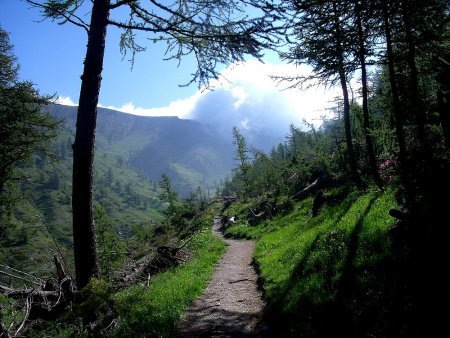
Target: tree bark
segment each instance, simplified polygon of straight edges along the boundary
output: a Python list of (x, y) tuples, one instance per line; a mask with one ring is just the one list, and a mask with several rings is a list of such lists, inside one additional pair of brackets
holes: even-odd
[(438, 105), (438, 110), (441, 126), (443, 132), (445, 144), (448, 150), (450, 150), (450, 115), (449, 117), (450, 111), (450, 96), (448, 93), (445, 95), (440, 87), (437, 91)]
[(362, 189), (362, 182), (357, 170), (356, 160), (353, 145), (351, 133), (350, 112), (350, 108), (348, 91), (347, 82), (344, 70), (340, 68), (339, 72), (340, 82), (342, 90), (343, 95), (344, 107), (343, 112), (345, 133), (347, 149), (349, 163), (351, 175), (355, 184), (358, 189)]
[(386, 42), (387, 62), (388, 60), (389, 79), (391, 88), (395, 128), (397, 140), (399, 147), (398, 159), (399, 161), (399, 172), (402, 183), (407, 193), (407, 198), (412, 199), (411, 187), (409, 178), (407, 158), (407, 154), (405, 137), (403, 127), (404, 122), (403, 117), (403, 113), (401, 107), (395, 75), (394, 58), (392, 43), (392, 36), (389, 18), (389, 1), (385, 0), (382, 5), (384, 27), (384, 31)]
[(77, 118), (75, 141), (73, 147), (73, 198), (72, 203), (73, 215), (74, 254), (75, 260), (76, 282), (79, 289), (84, 288), (92, 277), (97, 276), (99, 272), (94, 220), (92, 203), (93, 199), (92, 189), (93, 185), (93, 169), (97, 107), (101, 83), (106, 36), (109, 13), (110, 0), (95, 0), (93, 3), (86, 55), (84, 63)]
[(361, 69), (362, 95), (363, 126), (366, 144), (372, 176), (376, 185), (381, 189), (383, 185), (378, 171), (372, 138), (370, 134), (370, 126), (368, 102), (367, 74), (366, 59), (367, 50), (366, 49), (364, 32), (361, 19), (362, 11), (360, 2), (357, 0), (355, 9), (357, 29), (358, 31), (358, 36), (359, 48), (358, 53)]
[(420, 94), (418, 71), (415, 59), (416, 59), (416, 49), (413, 34), (413, 30), (410, 13), (405, 3), (401, 2), (402, 4), (403, 19), (405, 28), (406, 38), (406, 42), (408, 47), (407, 52), (407, 61), (410, 71), (411, 93), (412, 109), (414, 114), (413, 116), (415, 121), (417, 132), (423, 151), (424, 161), (429, 162), (432, 158), (433, 153), (425, 128), (426, 121), (425, 110)]
[(337, 69), (342, 90), (344, 107), (343, 111), (345, 135), (350, 171), (353, 181), (358, 189), (361, 190), (363, 186), (361, 179), (357, 170), (356, 160), (353, 145), (351, 133), (350, 112), (349, 93), (348, 95), (347, 77), (345, 68), (344, 53), (342, 44), (345, 37), (343, 36), (340, 22), (339, 13), (334, 2), (333, 1), (334, 23), (336, 34), (336, 55), (338, 59)]

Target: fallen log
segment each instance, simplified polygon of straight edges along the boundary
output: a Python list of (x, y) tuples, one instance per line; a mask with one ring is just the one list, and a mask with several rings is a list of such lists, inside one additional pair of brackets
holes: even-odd
[(314, 192), (318, 190), (319, 184), (319, 178), (317, 178), (314, 182), (309, 185), (302, 190), (298, 192), (291, 197), (293, 200), (298, 201), (302, 200), (314, 193)]
[(224, 211), (230, 207), (232, 203), (234, 203), (237, 199), (236, 197), (232, 196), (223, 196), (223, 206), (221, 210), (220, 214), (223, 214)]
[[(74, 296), (72, 279), (66, 275), (63, 266), (55, 255), (54, 260), (57, 277), (51, 278), (46, 281), (36, 278), (34, 284), (41, 284), (34, 287), (22, 288), (14, 288), (3, 285), (0, 285), (0, 294), (13, 299), (23, 300), (26, 311), (20, 324), (16, 324), (18, 327), (12, 330), (13, 325), (6, 331), (5, 326), (0, 327), (0, 337), (8, 337), (14, 332), (13, 336), (22, 336), (34, 320), (40, 319), (49, 320), (55, 319), (64, 313), (65, 309), (72, 303)], [(35, 277), (24, 272), (11, 268), (9, 269), (14, 271), (14, 278), (22, 279), (19, 275), (25, 275), (28, 277)]]
[(139, 261), (132, 261), (126, 269), (119, 271), (117, 276), (120, 282), (116, 283), (114, 287), (115, 289), (119, 289), (128, 285), (132, 282), (135, 283), (140, 281), (143, 282), (148, 282), (150, 276), (154, 276), (172, 267), (178, 266), (180, 263), (184, 263), (188, 260), (190, 255), (188, 250), (183, 248), (188, 244), (190, 240), (188, 240), (176, 247), (164, 245), (157, 248), (153, 257), (144, 259)]
[(265, 220), (273, 218), (272, 217), (272, 211), (273, 207), (267, 202), (264, 202), (255, 210), (260, 212), (256, 213), (254, 209), (250, 208), (249, 207), (249, 212), (248, 221), (250, 225), (256, 225)]
[(285, 201), (275, 204), (275, 205), (272, 209), (272, 215), (274, 216), (279, 213), (283, 213), (289, 211), (291, 211), (293, 208), (293, 204), (291, 200), (285, 200)]
[(25, 300), (26, 308), (27, 308), (25, 316), (22, 322), (23, 323), (28, 320), (42, 319), (47, 320), (54, 319), (61, 315), (70, 302), (64, 295), (63, 288), (59, 290), (53, 290), (49, 291), (40, 289), (15, 289), (0, 285), (0, 293), (11, 298)]
[(25, 299), (29, 297), (51, 300), (52, 299), (56, 299), (60, 296), (60, 292), (56, 291), (46, 291), (39, 289), (16, 289), (10, 288), (6, 286), (0, 285), (0, 293), (8, 297), (16, 299)]
[(302, 200), (312, 195), (318, 191), (323, 189), (330, 184), (330, 179), (325, 176), (319, 176), (315, 181), (300, 191), (296, 193), (292, 196), (291, 197), (293, 200), (298, 201)]
[(265, 219), (265, 211), (263, 211), (257, 214), (255, 212), (252, 208), (249, 208), (249, 217), (248, 221), (250, 225), (256, 225)]
[(282, 206), (277, 204), (277, 199), (269, 198), (262, 201), (256, 208), (250, 209), (249, 220), (249, 224), (254, 225), (258, 224), (260, 222), (265, 220), (272, 219), (275, 214), (280, 210), (276, 208)]

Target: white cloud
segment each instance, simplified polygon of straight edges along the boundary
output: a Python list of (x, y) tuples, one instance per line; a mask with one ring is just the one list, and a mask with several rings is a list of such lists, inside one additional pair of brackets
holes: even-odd
[(338, 88), (326, 89), (322, 87), (311, 87), (307, 90), (293, 89), (285, 89), (290, 85), (285, 83), (279, 84), (270, 77), (276, 75), (283, 76), (310, 75), (310, 69), (305, 66), (297, 67), (293, 65), (262, 63), (255, 61), (248, 61), (244, 63), (233, 65), (222, 72), (224, 78), (214, 81), (211, 85), (214, 91), (205, 91), (198, 99), (193, 110), (186, 116), (198, 120), (207, 125), (213, 126), (215, 130), (223, 136), (230, 138), (232, 127), (237, 126), (250, 143), (267, 151), (271, 146), (284, 141), (284, 137), (288, 132), (290, 123), (302, 128), (304, 120), (317, 126), (321, 124), (323, 116), (330, 116), (330, 109), (334, 104), (330, 103), (339, 93)]
[(77, 103), (74, 103), (70, 97), (60, 96), (59, 96), (56, 101), (57, 104), (65, 105), (70, 106), (77, 106)]
[(249, 124), (249, 119), (245, 117), (244, 118), (243, 120), (242, 120), (240, 124), (243, 129), (248, 130), (250, 129)]
[[(270, 78), (271, 75), (287, 76), (310, 75), (310, 68), (306, 66), (298, 66), (287, 64), (280, 64), (262, 63), (258, 61), (248, 61), (228, 67), (222, 72), (223, 78), (212, 81), (211, 88), (198, 91), (189, 98), (175, 100), (165, 107), (149, 108), (136, 107), (132, 102), (127, 103), (120, 107), (100, 105), (99, 106), (137, 115), (152, 116), (175, 116), (197, 120), (212, 127), (223, 136), (230, 137), (233, 125), (243, 129), (244, 135), (256, 144), (264, 139), (267, 144), (283, 141), (291, 123), (301, 128), (304, 120), (317, 126), (321, 124), (322, 116), (330, 116), (330, 108), (335, 105), (331, 101), (341, 93), (338, 88), (311, 87), (305, 90), (295, 89), (286, 89), (290, 83), (283, 83), (279, 84)], [(70, 98), (60, 97), (60, 103), (74, 105)]]
[(232, 95), (237, 99), (233, 104), (234, 108), (238, 108), (244, 103), (245, 103), (249, 96), (245, 89), (244, 88), (239, 86), (236, 86), (231, 89), (231, 91)]
[[(211, 82), (211, 90), (207, 89), (202, 90), (187, 98), (175, 100), (165, 107), (147, 108), (137, 107), (131, 102), (127, 103), (120, 107), (104, 105), (99, 106), (137, 115), (154, 116), (177, 116), (181, 118), (197, 118), (199, 101), (211, 96), (216, 96), (216, 91), (224, 91), (230, 93), (229, 99), (233, 102), (231, 104), (234, 110), (241, 110), (243, 106), (256, 106), (266, 102), (270, 102), (272, 97), (280, 105), (278, 115), (284, 120), (290, 120), (295, 124), (300, 124), (304, 118), (309, 122), (318, 125), (322, 116), (327, 114), (331, 106), (331, 102), (335, 96), (339, 95), (339, 91), (335, 89), (326, 89), (322, 87), (313, 87), (306, 90), (294, 89), (285, 89), (289, 84), (279, 84), (270, 78), (270, 75), (286, 75), (293, 76), (298, 74), (307, 75), (311, 70), (306, 66), (298, 66), (287, 64), (278, 64), (262, 63), (255, 60), (229, 66), (222, 72), (223, 78)], [(254, 111), (255, 115), (260, 114), (265, 115), (264, 111)], [(213, 107), (206, 107), (211, 111)]]
[(125, 104), (120, 107), (111, 106), (107, 106), (99, 104), (99, 107), (102, 107), (119, 111), (131, 114), (145, 116), (177, 116), (181, 118), (187, 118), (190, 112), (193, 110), (198, 99), (202, 94), (199, 92), (188, 98), (172, 101), (169, 105), (164, 107), (148, 108), (137, 107), (131, 102)]
[[(255, 103), (260, 102), (265, 98), (272, 96), (281, 98), (280, 115), (284, 115), (285, 118), (291, 119), (293, 124), (299, 124), (304, 118), (310, 123), (318, 125), (321, 123), (321, 117), (325, 115), (329, 116), (329, 110), (333, 105), (332, 101), (335, 97), (340, 95), (339, 88), (326, 88), (322, 86), (315, 86), (302, 90), (298, 88), (287, 89), (291, 83), (285, 82), (279, 83), (270, 76), (294, 76), (298, 75), (307, 76), (312, 72), (309, 66), (297, 66), (289, 64), (278, 64), (262, 63), (256, 60), (252, 60), (227, 68), (222, 74), (226, 80), (216, 81), (212, 84), (214, 88), (223, 88), (230, 90), (234, 93), (238, 90), (246, 93), (245, 102), (251, 101)], [(240, 103), (235, 108), (239, 108), (241, 101), (236, 101)]]

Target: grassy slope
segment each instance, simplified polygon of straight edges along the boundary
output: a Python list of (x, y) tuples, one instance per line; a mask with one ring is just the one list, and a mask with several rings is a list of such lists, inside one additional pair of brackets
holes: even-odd
[(195, 236), (190, 245), (190, 249), (195, 253), (193, 259), (179, 267), (157, 276), (153, 279), (148, 289), (141, 286), (135, 286), (116, 295), (117, 304), (121, 315), (118, 329), (113, 336), (120, 337), (175, 337), (176, 329), (184, 312), (189, 304), (201, 295), (212, 275), (214, 266), (225, 250), (225, 244), (211, 234), (209, 227)]
[[(382, 193), (374, 191), (362, 193), (341, 188), (327, 192), (327, 203), (316, 218), (310, 216), (312, 202), (310, 198), (296, 204), (293, 211), (256, 226), (251, 227), (242, 222), (226, 230), (229, 236), (257, 238), (257, 245), (255, 255), (263, 282), (268, 309), (267, 318), (277, 337), (357, 337), (374, 336), (378, 337), (415, 336), (414, 328), (411, 324), (408, 293), (399, 282), (397, 272), (401, 259), (397, 261), (392, 252), (389, 230), (394, 220), (386, 212), (396, 206), (393, 192), (389, 190)], [(103, 308), (114, 309), (119, 317), (116, 328), (104, 336), (125, 337), (173, 337), (186, 306), (200, 295), (212, 274), (214, 265), (224, 251), (224, 245), (210, 234), (211, 215), (204, 219), (204, 229), (196, 235), (190, 244), (193, 255), (193, 260), (153, 278), (149, 287), (135, 285), (114, 295), (105, 293), (105, 297), (98, 297), (92, 311), (99, 311)], [(55, 337), (71, 336), (81, 329), (79, 324), (54, 326), (51, 333)], [(235, 204), (227, 213), (243, 214), (250, 204)]]
[(202, 225), (201, 229), (195, 234), (187, 246), (191, 253), (191, 258), (188, 262), (152, 277), (148, 288), (145, 283), (133, 285), (116, 293), (112, 293), (104, 281), (94, 280), (83, 292), (89, 296), (88, 300), (81, 304), (74, 307), (74, 311), (52, 325), (43, 325), (41, 329), (33, 331), (29, 335), (33, 337), (72, 337), (89, 336), (77, 315), (88, 317), (93, 316), (98, 319), (105, 318), (108, 325), (112, 319), (108, 316), (113, 312), (114, 323), (100, 335), (107, 337), (175, 337), (178, 325), (188, 305), (201, 295), (212, 275), (217, 262), (224, 252), (227, 245), (211, 234), (212, 214), (204, 215), (200, 221)]
[[(322, 337), (351, 336), (361, 337), (366, 335), (385, 336), (387, 332), (399, 332), (401, 324), (397, 324), (391, 317), (392, 311), (390, 307), (394, 291), (397, 287), (388, 276), (392, 256), (388, 231), (393, 222), (387, 211), (395, 206), (394, 194), (389, 190), (383, 193), (370, 191), (362, 194), (337, 189), (328, 193), (328, 200), (333, 202), (323, 207), (319, 216), (312, 218), (310, 214), (313, 199), (308, 199), (297, 204), (293, 212), (285, 216), (278, 216), (274, 220), (252, 227), (242, 223), (228, 229), (228, 235), (253, 237), (258, 239), (255, 255), (264, 284), (265, 295), (268, 305), (268, 318), (272, 321), (278, 336)], [(386, 290), (389, 285), (393, 286), (392, 290)]]

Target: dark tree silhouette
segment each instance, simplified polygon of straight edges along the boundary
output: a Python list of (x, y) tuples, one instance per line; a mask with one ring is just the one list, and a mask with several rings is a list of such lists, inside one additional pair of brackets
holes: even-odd
[(362, 109), (363, 113), (363, 126), (365, 139), (372, 177), (376, 185), (380, 188), (382, 188), (382, 184), (377, 165), (373, 142), (370, 130), (370, 119), (368, 99), (369, 98), (367, 68), (367, 59), (372, 53), (371, 49), (374, 45), (369, 39), (373, 40), (369, 24), (374, 22), (369, 18), (372, 14), (372, 8), (367, 2), (359, 0), (355, 0), (353, 6), (354, 18), (353, 18), (356, 25), (357, 52), (356, 52), (359, 62), (361, 70)]
[[(324, 1), (319, 2), (313, 0), (301, 2), (294, 1), (291, 10), (291, 18), (285, 20), (297, 22), (293, 34), (293, 45), (288, 52), (281, 53), (282, 58), (292, 63), (297, 64), (307, 63), (313, 67), (313, 72), (312, 76), (292, 78), (284, 77), (283, 80), (294, 81), (294, 86), (301, 86), (311, 80), (317, 80), (325, 84), (340, 84), (343, 97), (343, 112), (348, 162), (352, 179), (358, 188), (362, 188), (362, 182), (358, 172), (351, 133), (350, 110), (348, 82), (355, 69), (355, 61), (349, 58), (349, 52), (352, 41), (349, 26), (351, 10), (348, 2)], [(281, 8), (277, 11), (284, 13), (288, 10)]]

